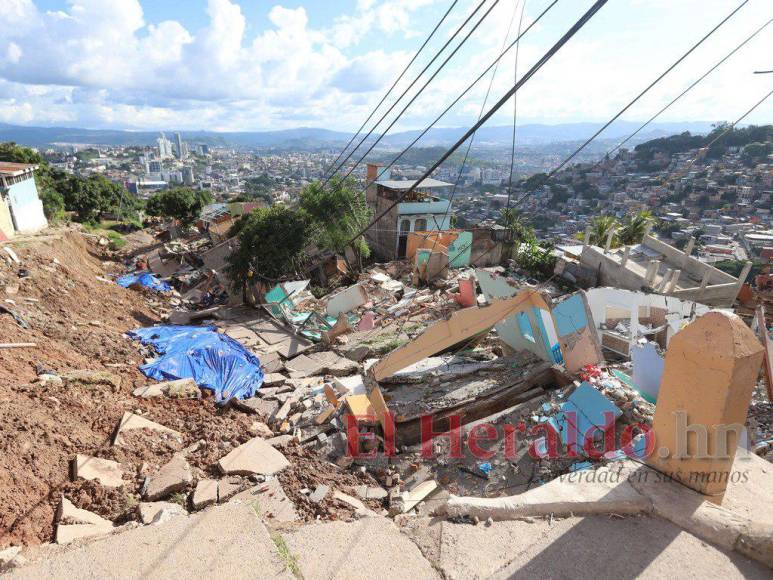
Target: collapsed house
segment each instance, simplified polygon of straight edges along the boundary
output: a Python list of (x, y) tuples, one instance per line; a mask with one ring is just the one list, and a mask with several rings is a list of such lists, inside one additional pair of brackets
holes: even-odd
[(646, 232), (641, 243), (612, 249), (614, 230), (610, 231), (604, 248), (590, 244), (590, 232), (588, 228), (582, 245), (564, 247), (555, 269), (555, 273), (584, 287), (608, 286), (638, 291), (643, 290), (718, 307), (732, 306), (751, 269), (751, 263), (747, 263), (738, 278), (724, 272), (691, 255), (696, 240), (690, 238), (683, 252)]

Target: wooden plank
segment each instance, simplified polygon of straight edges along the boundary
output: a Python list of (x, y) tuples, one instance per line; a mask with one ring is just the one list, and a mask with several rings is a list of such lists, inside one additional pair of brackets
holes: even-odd
[(488, 306), (463, 309), (453, 313), (448, 320), (442, 320), (429, 327), (426, 331), (409, 343), (393, 351), (369, 369), (368, 374), (377, 381), (381, 380), (408, 366), (478, 335), (492, 328), (495, 324), (513, 314), (535, 306), (546, 310), (550, 310), (538, 291), (524, 290), (512, 297), (505, 299), (494, 299)]

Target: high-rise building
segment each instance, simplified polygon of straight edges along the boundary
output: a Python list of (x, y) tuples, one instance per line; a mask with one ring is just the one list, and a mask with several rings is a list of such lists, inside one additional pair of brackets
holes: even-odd
[(163, 132), (162, 132), (157, 140), (159, 152), (159, 158), (164, 159), (172, 157), (172, 144), (165, 136)]
[(175, 133), (177, 151), (177, 158), (182, 159), (185, 157), (186, 151), (185, 145), (181, 138), (181, 134), (179, 132)]
[(162, 169), (162, 165), (160, 161), (156, 160), (150, 160), (147, 164), (147, 173), (161, 173)]
[(190, 166), (184, 166), (182, 169), (182, 179), (184, 184), (189, 186), (194, 184), (194, 177), (193, 168)]

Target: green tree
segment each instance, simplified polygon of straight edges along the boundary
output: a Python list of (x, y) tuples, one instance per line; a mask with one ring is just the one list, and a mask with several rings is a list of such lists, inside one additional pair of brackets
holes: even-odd
[[(611, 230), (618, 228), (619, 224), (618, 220), (614, 216), (608, 215), (598, 215), (590, 223), (591, 227), (590, 244), (600, 246), (605, 246), (608, 235)], [(620, 244), (616, 234), (613, 238), (612, 246), (615, 247)], [(580, 232), (576, 234), (576, 238), (580, 240), (584, 240), (584, 232)]]
[(146, 209), (149, 215), (171, 218), (178, 220), (184, 224), (188, 224), (194, 221), (200, 215), (203, 207), (212, 202), (212, 196), (208, 190), (196, 190), (186, 187), (178, 187), (154, 194), (147, 202)]
[[(344, 256), (350, 269), (357, 271), (361, 268), (363, 260), (370, 256), (370, 250), (362, 235), (353, 242), (349, 241), (367, 225), (372, 217), (372, 211), (367, 204), (364, 193), (358, 189), (353, 179), (342, 180), (335, 178), (325, 187), (318, 181), (305, 186), (300, 195), (300, 208), (310, 219), (312, 241), (321, 248)], [(345, 254), (348, 246), (357, 258), (357, 264), (351, 264)]]
[(292, 276), (300, 272), (304, 260), (310, 226), (309, 216), (303, 211), (293, 210), (283, 205), (275, 205), (269, 208), (260, 208), (243, 217), (231, 230), (238, 233), (239, 247), (227, 258), (228, 264), (227, 270), (237, 288), (244, 288), (250, 279), (273, 281)]
[(642, 210), (632, 215), (628, 215), (618, 231), (618, 238), (620, 243), (624, 245), (636, 244), (641, 242), (647, 229), (654, 221), (654, 219), (650, 211)]

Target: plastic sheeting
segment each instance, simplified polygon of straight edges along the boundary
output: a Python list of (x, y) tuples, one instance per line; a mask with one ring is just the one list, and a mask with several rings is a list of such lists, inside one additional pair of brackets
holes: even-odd
[(155, 348), (159, 355), (155, 360), (139, 367), (146, 376), (161, 381), (192, 378), (199, 387), (214, 391), (217, 402), (232, 398), (245, 399), (252, 397), (262, 384), (264, 376), (259, 359), (241, 344), (228, 336), (217, 332), (215, 327), (169, 325), (137, 329), (128, 333), (130, 337)]
[(149, 273), (145, 272), (143, 273), (133, 273), (122, 276), (117, 279), (117, 283), (124, 288), (128, 288), (134, 284), (138, 284), (156, 291), (163, 292), (167, 292), (172, 290), (172, 287), (167, 283), (157, 278)]

